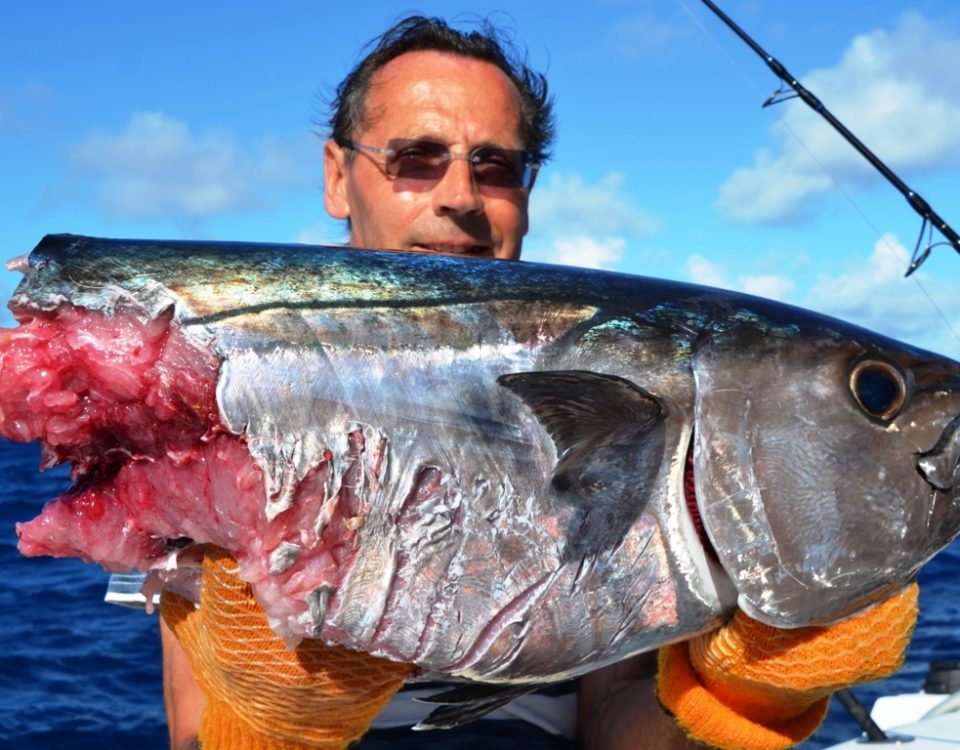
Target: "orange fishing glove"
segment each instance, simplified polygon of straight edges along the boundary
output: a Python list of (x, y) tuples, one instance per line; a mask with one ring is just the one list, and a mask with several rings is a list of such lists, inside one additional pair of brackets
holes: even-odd
[(911, 583), (905, 590), (864, 612), (832, 626), (781, 630), (757, 622), (738, 610), (726, 626), (694, 639), (659, 650), (658, 696), (662, 704), (693, 739), (724, 750), (780, 750), (797, 744), (817, 730), (826, 713), (830, 694), (840, 688), (889, 676), (901, 666), (916, 622), (918, 587)]
[(200, 607), (168, 591), (163, 594), (160, 612), (190, 659), (195, 678), (206, 696), (198, 737), (204, 750), (299, 750), (304, 749), (341, 750), (362, 735), (414, 668), (343, 648), (326, 646), (319, 641), (306, 640), (294, 649), (287, 649), (282, 639), (268, 627), (266, 615), (254, 598), (250, 586), (235, 576), (236, 563), (226, 552), (212, 547), (205, 555)]

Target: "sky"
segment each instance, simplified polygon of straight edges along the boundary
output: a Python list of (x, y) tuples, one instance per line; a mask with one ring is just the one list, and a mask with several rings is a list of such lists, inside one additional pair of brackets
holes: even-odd
[[(344, 227), (323, 212), (321, 155), (329, 93), (358, 60), (364, 45), (408, 11), (442, 16), (466, 29), (486, 17), (510, 35), (533, 69), (545, 72), (555, 99), (559, 140), (531, 195), (531, 229), (524, 246), (525, 260), (581, 265), (737, 289), (834, 315), (920, 346), (960, 359), (960, 255), (945, 245), (910, 279), (902, 277), (922, 224), (905, 199), (814, 113), (797, 100), (761, 107), (780, 84), (766, 65), (698, 0), (581, 0), (577, 2), (429, 1), (419, 3), (238, 2), (38, 2), (3, 4), (0, 14), (0, 236), (4, 260), (29, 251), (46, 233), (63, 232), (113, 237), (331, 243), (344, 241)], [(841, 2), (834, 0), (719, 0), (720, 6), (945, 219), (960, 231), (960, 4), (952, 0)], [(0, 270), (0, 297), (9, 298), (20, 274)], [(5, 309), (0, 324), (13, 323)]]

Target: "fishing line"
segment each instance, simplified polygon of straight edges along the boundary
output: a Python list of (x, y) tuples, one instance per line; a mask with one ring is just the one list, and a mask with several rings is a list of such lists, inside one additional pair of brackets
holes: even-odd
[[(928, 203), (901, 180), (897, 174), (892, 170), (837, 118), (828, 109), (814, 94), (803, 86), (779, 61), (769, 54), (711, 0), (700, 0), (708, 8), (763, 60), (781, 82), (777, 91), (765, 101), (765, 106), (796, 97), (813, 110), (838, 133), (891, 184), (904, 196), (912, 209), (926, 222), (930, 222), (960, 254), (960, 235), (938, 215)], [(914, 250), (913, 258), (906, 274), (908, 276), (916, 270), (929, 255), (932, 248), (930, 244), (921, 254), (919, 244)], [(784, 83), (794, 90), (795, 95), (785, 95)]]
[[(910, 277), (954, 338), (960, 341), (960, 336), (943, 311), (917, 276), (912, 274), (929, 256), (935, 246), (954, 244), (949, 242), (932, 242), (932, 233), (935, 223), (928, 216), (921, 213), (922, 224), (912, 259), (905, 258), (895, 246), (889, 241), (887, 233), (883, 233), (872, 221), (852, 196), (816, 156), (791, 126), (785, 115), (779, 122), (817, 166), (835, 188), (875, 234), (880, 244), (902, 265), (908, 268), (906, 276)], [(742, 67), (683, 0), (675, 0), (695, 24), (716, 46), (743, 78), (758, 97), (763, 97), (764, 93)], [(774, 105), (794, 98), (801, 98), (799, 93), (784, 95), (785, 91), (782, 79), (780, 86), (772, 95), (766, 96), (763, 107)], [(768, 62), (773, 59), (754, 43), (748, 42), (754, 51), (764, 57)], [(940, 223), (940, 231), (945, 226), (950, 235), (956, 236), (952, 229), (941, 220), (937, 215), (933, 214)], [(896, 178), (900, 185), (914, 196), (929, 210), (926, 203)], [(927, 237), (925, 249), (920, 251), (925, 233)], [(884, 166), (881, 173), (887, 176), (888, 169)], [(869, 162), (876, 168), (874, 156)]]
[[(789, 122), (785, 116), (780, 122), (783, 128), (787, 131), (827, 178), (838, 192), (845, 198), (850, 205), (861, 217), (887, 249), (902, 265), (908, 265), (908, 260), (900, 253), (898, 249), (888, 242), (885, 235), (873, 223), (850, 194), (817, 157), (804, 141), (791, 126)], [(682, 0), (675, 0), (703, 32), (712, 41), (758, 96), (761, 97), (765, 94), (744, 69), (733, 57), (720, 42)], [(768, 96), (763, 106), (784, 101), (788, 98), (796, 98), (796, 95), (784, 98), (773, 99), (782, 89), (772, 95)]]

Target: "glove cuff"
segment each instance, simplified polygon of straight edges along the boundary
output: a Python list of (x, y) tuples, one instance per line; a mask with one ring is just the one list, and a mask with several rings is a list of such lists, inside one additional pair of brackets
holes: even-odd
[(725, 703), (705, 686), (691, 664), (687, 642), (661, 648), (659, 654), (658, 697), (664, 708), (674, 716), (690, 737), (722, 750), (784, 750), (798, 743), (813, 733), (822, 722), (827, 712), (829, 696), (815, 701), (798, 715), (777, 721), (761, 720), (740, 712)]
[(918, 587), (914, 584), (863, 612), (831, 626), (816, 626), (786, 630), (765, 625), (738, 610), (726, 626), (686, 642), (661, 649), (658, 688), (661, 703), (694, 738), (725, 749), (778, 750), (795, 745), (814, 732), (826, 713), (830, 693), (845, 686), (887, 677), (901, 666), (918, 615)]
[(334, 731), (333, 738), (327, 741), (315, 739), (293, 738), (286, 736), (272, 736), (264, 732), (264, 728), (255, 726), (228, 704), (208, 696), (201, 716), (199, 736), (203, 750), (307, 750), (346, 750), (353, 743), (339, 736)]

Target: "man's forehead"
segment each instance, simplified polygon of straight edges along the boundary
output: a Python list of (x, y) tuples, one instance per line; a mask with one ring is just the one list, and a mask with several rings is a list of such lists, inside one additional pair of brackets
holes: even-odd
[(366, 99), (366, 119), (369, 129), (374, 129), (381, 120), (424, 120), (421, 124), (430, 128), (429, 121), (455, 117), (489, 120), (515, 135), (520, 123), (521, 99), (517, 88), (504, 71), (494, 64), (483, 60), (434, 50), (419, 50), (405, 53), (389, 61), (373, 75)]

